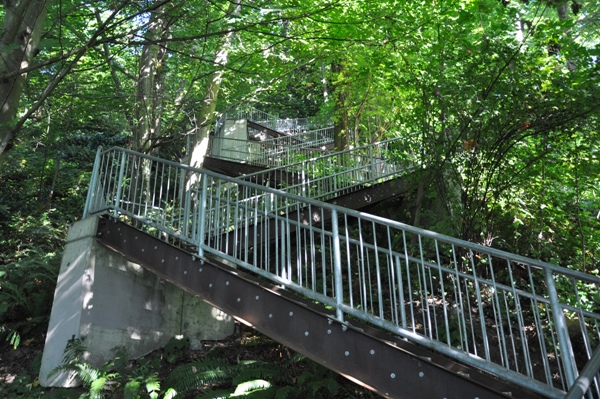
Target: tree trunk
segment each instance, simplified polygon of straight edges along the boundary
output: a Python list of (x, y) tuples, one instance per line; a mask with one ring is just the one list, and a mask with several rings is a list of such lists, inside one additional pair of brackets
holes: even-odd
[(340, 75), (336, 79), (337, 83), (334, 84), (335, 99), (334, 110), (334, 114), (336, 119), (334, 127), (334, 146), (336, 151), (341, 151), (348, 149), (350, 132), (349, 127), (349, 118), (347, 105), (348, 91), (344, 83), (340, 81), (343, 80), (344, 68), (341, 64), (334, 62), (331, 67), (332, 73)]
[(0, 41), (0, 76), (8, 76), (7, 78), (0, 80), (0, 166), (2, 165), (5, 151), (9, 149), (17, 132), (14, 126), (19, 107), (20, 98), (27, 75), (19, 72), (23, 69), (28, 67), (31, 60), (37, 54), (39, 42), (47, 11), (47, 0), (16, 0), (3, 2), (4, 12), (4, 24)]
[(146, 43), (143, 47), (141, 56), (136, 101), (134, 112), (133, 141), (133, 146), (137, 151), (148, 153), (155, 147), (161, 134), (160, 130), (165, 86), (165, 67), (167, 52), (166, 39), (170, 37), (168, 4), (151, 11), (148, 29), (145, 35)]
[[(190, 166), (198, 168), (202, 167), (204, 159), (208, 150), (209, 133), (215, 114), (218, 97), (224, 72), (224, 67), (227, 63), (234, 31), (229, 31), (225, 36), (221, 49), (217, 52), (214, 63), (217, 69), (209, 77), (201, 108), (197, 119), (198, 121), (193, 138), (191, 155), (189, 161)], [(235, 0), (230, 3), (227, 14), (232, 17), (239, 16), (242, 6), (242, 0)]]

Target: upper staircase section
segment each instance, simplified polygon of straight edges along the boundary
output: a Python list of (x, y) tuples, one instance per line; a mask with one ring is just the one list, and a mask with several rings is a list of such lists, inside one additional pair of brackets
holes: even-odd
[[(205, 160), (205, 168), (235, 177), (240, 176), (245, 180), (275, 188), (304, 197), (327, 201), (369, 188), (380, 187), (381, 194), (367, 203), (371, 204), (400, 193), (404, 191), (404, 183), (399, 179), (412, 171), (414, 163), (413, 155), (405, 150), (404, 139), (396, 138), (343, 151), (319, 153), (312, 157), (306, 156), (301, 152), (288, 152), (289, 158), (273, 159), (272, 163), (280, 165), (267, 168), (210, 157)], [(269, 154), (265, 152), (261, 157), (269, 159)]]
[(313, 130), (317, 130), (324, 127), (332, 127), (332, 123), (322, 121), (317, 118), (288, 118), (282, 119), (278, 117), (251, 107), (245, 108), (223, 114), (216, 123), (213, 135), (218, 136), (222, 135), (222, 131), (226, 120), (248, 120), (267, 128), (272, 131), (278, 132), (278, 135), (293, 135), (299, 133)]
[[(118, 228), (109, 233), (122, 237), (120, 247), (144, 257), (165, 273), (174, 273), (182, 286), (194, 281), (200, 284), (211, 302), (227, 301), (227, 310), (235, 314), (264, 309), (247, 301), (264, 298), (259, 292), (245, 297), (237, 289), (228, 290), (235, 276), (249, 272), (256, 280), (250, 284), (282, 297), (292, 297), (303, 306), (281, 313), (270, 311), (250, 322), (323, 363), (387, 396), (403, 398), (427, 397), (468, 398), (507, 397), (600, 398), (599, 368), (600, 314), (597, 301), (600, 278), (457, 239), (269, 187), (118, 148), (98, 152), (84, 215), (105, 213), (164, 242), (180, 246), (208, 264), (225, 263), (236, 268), (216, 286), (201, 277), (205, 269), (201, 264), (184, 268), (179, 254), (161, 258), (146, 252), (160, 249), (157, 243), (142, 247), (142, 236), (126, 235)], [(336, 340), (325, 346), (308, 318), (292, 319), (296, 312), (318, 305), (325, 336), (333, 334)], [(354, 331), (386, 345), (360, 340), (343, 332)], [(478, 377), (487, 375), (504, 387), (497, 389)], [(431, 377), (434, 369), (442, 372), (437, 379)], [(385, 350), (385, 360), (374, 361)], [(329, 363), (335, 356), (342, 358), (338, 363)], [(366, 361), (373, 370), (364, 372)]]
[[(248, 181), (280, 189), (293, 194), (323, 201), (340, 200), (334, 203), (344, 204), (355, 209), (387, 199), (404, 191), (404, 181), (390, 182), (410, 173), (416, 161), (414, 155), (406, 144), (408, 140), (404, 138), (391, 139), (341, 151), (327, 151), (333, 140), (333, 127), (329, 127), (307, 131), (286, 131), (286, 135), (270, 128), (284, 125), (281, 120), (259, 111), (253, 109), (236, 114), (236, 120), (226, 116), (219, 121), (216, 135), (210, 138), (209, 156), (205, 158), (204, 168), (235, 177), (241, 176)], [(296, 121), (284, 120), (287, 128), (305, 126)], [(268, 128), (257, 123), (272, 126)], [(362, 192), (355, 196), (350, 194)]]
[(294, 162), (298, 160), (297, 156), (311, 157), (316, 153), (333, 148), (334, 132), (333, 126), (329, 123), (320, 123), (315, 119), (306, 118), (298, 119), (281, 119), (253, 108), (246, 109), (223, 115), (216, 124), (214, 133), (211, 137), (209, 151), (209, 155), (214, 158), (265, 167), (281, 166), (286, 163)]

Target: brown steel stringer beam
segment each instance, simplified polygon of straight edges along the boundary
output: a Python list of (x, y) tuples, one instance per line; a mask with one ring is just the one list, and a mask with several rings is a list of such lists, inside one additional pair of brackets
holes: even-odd
[[(385, 397), (408, 399), (432, 398), (469, 399), (532, 398), (536, 397), (518, 390), (495, 378), (437, 355), (420, 347), (383, 333), (359, 322), (352, 321), (352, 326), (333, 319), (332, 312), (283, 289), (259, 279), (241, 270), (231, 268), (214, 259), (199, 258), (117, 220), (107, 217), (100, 220), (97, 238), (101, 243), (149, 269), (166, 280), (195, 295), (227, 313), (248, 323), (260, 332), (346, 377), (368, 387)], [(512, 396), (500, 393), (510, 391)]]

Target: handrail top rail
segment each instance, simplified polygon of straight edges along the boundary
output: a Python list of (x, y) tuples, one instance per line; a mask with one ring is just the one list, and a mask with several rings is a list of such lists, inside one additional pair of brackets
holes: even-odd
[(117, 146), (113, 146), (105, 150), (99, 149), (99, 156), (111, 152), (120, 152), (183, 169), (192, 172), (202, 174), (232, 183), (263, 191), (301, 203), (313, 206), (369, 221), (385, 225), (439, 241), (445, 243), (464, 247), (472, 251), (487, 253), (488, 255), (519, 263), (526, 264), (577, 279), (600, 287), (600, 277), (523, 256), (464, 240), (438, 233), (367, 213), (349, 209), (337, 205), (295, 195), (273, 188), (260, 185), (238, 178), (228, 176), (205, 169), (192, 167), (181, 163), (163, 159)]
[(289, 169), (295, 166), (301, 165), (307, 162), (313, 162), (349, 153), (368, 148), (373, 146), (391, 143), (392, 142), (399, 141), (402, 137), (397, 137), (395, 138), (389, 139), (368, 144), (340, 151), (335, 151), (305, 159), (301, 161), (280, 166), (273, 167), (263, 171), (256, 172), (249, 174), (245, 175), (245, 177), (251, 177), (259, 175), (281, 169)]

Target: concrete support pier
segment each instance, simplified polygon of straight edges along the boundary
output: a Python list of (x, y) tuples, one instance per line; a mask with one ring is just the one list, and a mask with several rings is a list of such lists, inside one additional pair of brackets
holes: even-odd
[(232, 334), (234, 327), (233, 319), (219, 310), (182, 290), (97, 242), (95, 238), (99, 217), (89, 217), (72, 225), (69, 230), (56, 289), (39, 377), (40, 385), (50, 387), (69, 387), (77, 384), (70, 373), (49, 374), (62, 362), (67, 341), (73, 337), (82, 339), (87, 348), (87, 362), (99, 367), (114, 356), (112, 349), (118, 346), (127, 347), (130, 358), (137, 358), (162, 347), (174, 336), (189, 339), (192, 348), (199, 348), (201, 340), (220, 340)]

